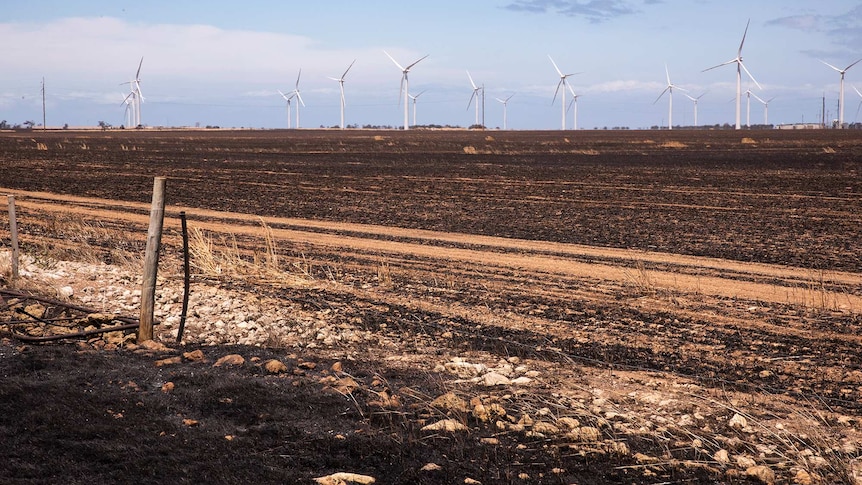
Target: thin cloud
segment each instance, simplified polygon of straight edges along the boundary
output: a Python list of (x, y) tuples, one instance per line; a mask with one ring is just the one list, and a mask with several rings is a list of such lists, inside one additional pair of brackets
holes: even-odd
[(640, 2), (634, 2), (630, 0), (591, 0), (587, 1), (571, 0), (518, 0), (504, 7), (509, 10), (532, 13), (554, 13), (572, 17), (582, 17), (593, 23), (599, 23), (623, 16), (638, 13), (640, 5), (652, 5), (662, 3), (662, 0), (647, 0)]
[[(845, 13), (833, 16), (814, 14), (806, 14), (782, 17), (767, 21), (766, 25), (788, 28), (810, 33), (819, 33), (824, 34), (830, 38), (832, 43), (842, 47), (842, 53), (835, 52), (834, 55), (845, 55), (848, 46), (853, 46), (853, 50), (862, 44), (862, 3)], [(810, 55), (815, 51), (808, 51)], [(818, 52), (822, 54), (826, 52), (822, 51)]]

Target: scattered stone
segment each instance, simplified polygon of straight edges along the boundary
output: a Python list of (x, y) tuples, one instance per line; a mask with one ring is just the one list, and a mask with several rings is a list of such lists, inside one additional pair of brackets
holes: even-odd
[(739, 468), (746, 469), (756, 466), (756, 463), (754, 459), (739, 454), (736, 458), (736, 462)]
[(147, 340), (138, 344), (139, 349), (152, 352), (166, 352), (172, 350), (160, 342), (153, 340)]
[(480, 438), (480, 442), (484, 444), (491, 445), (499, 445), (499, 439), (491, 437)]
[(563, 428), (569, 430), (574, 430), (579, 428), (580, 424), (578, 420), (574, 418), (568, 417), (562, 417), (557, 420), (556, 423), (558, 427)]
[(352, 473), (344, 472), (339, 472), (323, 477), (314, 478), (315, 482), (321, 485), (345, 485), (351, 483), (357, 483), (363, 485), (371, 484), (377, 482), (374, 477)]
[(442, 469), (443, 468), (439, 465), (434, 463), (428, 463), (419, 470), (424, 471), (437, 471)]
[(534, 432), (539, 433), (546, 435), (554, 435), (560, 433), (560, 429), (554, 425), (548, 422), (542, 421), (538, 421), (540, 422), (535, 422), (532, 428)]
[(761, 465), (757, 466), (753, 466), (746, 469), (746, 475), (757, 480), (761, 483), (769, 485), (773, 485), (775, 482), (775, 474), (773, 470), (766, 466)]
[(722, 465), (726, 465), (730, 463), (730, 460), (728, 451), (724, 449), (720, 449), (713, 455), (713, 459), (717, 462)]
[(272, 359), (263, 364), (266, 371), (272, 374), (278, 374), (282, 373), (287, 372), (288, 368), (284, 363), (277, 359)]
[(481, 482), (477, 480), (468, 477), (464, 479), (464, 483), (468, 485), (481, 485)]
[(199, 425), (199, 421), (198, 420), (186, 418), (187, 419), (183, 419), (183, 424), (188, 427), (193, 427)]
[(488, 387), (501, 386), (499, 385), (506, 386), (511, 385), (511, 380), (505, 376), (496, 372), (489, 372), (482, 377), (482, 382), (484, 386)]
[(183, 353), (183, 357), (187, 360), (195, 362), (203, 362), (206, 360), (203, 351), (199, 349), (193, 350), (195, 351), (187, 352)]
[(748, 427), (747, 419), (743, 416), (737, 413), (728, 421), (729, 427), (741, 430)]
[(63, 286), (56, 291), (58, 291), (58, 295), (62, 298), (70, 298), (74, 293), (74, 289), (70, 286)]
[(794, 483), (800, 485), (812, 485), (815, 483), (815, 479), (810, 473), (803, 469), (799, 469), (794, 476)]
[(226, 366), (240, 366), (245, 363), (245, 359), (241, 355), (237, 354), (228, 354), (218, 359), (213, 365), (213, 367)]
[(343, 394), (351, 393), (355, 390), (359, 388), (359, 384), (351, 377), (347, 376), (336, 380), (331, 386)]
[(162, 392), (166, 393), (170, 393), (175, 388), (175, 384), (172, 382), (168, 382), (161, 386), (161, 388)]
[(465, 431), (468, 429), (467, 427), (458, 421), (453, 419), (446, 419), (425, 426), (420, 430), (425, 431), (446, 431), (448, 432)]
[(312, 370), (316, 368), (316, 363), (310, 362), (301, 362), (296, 365), (300, 368), (308, 370)]
[(332, 372), (339, 373), (343, 372), (343, 365), (340, 361), (336, 361), (338, 362), (333, 363), (330, 369)]
[(450, 391), (434, 399), (430, 404), (430, 406), (447, 412), (451, 412), (466, 413), (468, 410), (467, 403), (462, 399)]
[(160, 367), (170, 365), (180, 364), (182, 362), (181, 357), (177, 356), (167, 358), (158, 360), (155, 363), (156, 367)]

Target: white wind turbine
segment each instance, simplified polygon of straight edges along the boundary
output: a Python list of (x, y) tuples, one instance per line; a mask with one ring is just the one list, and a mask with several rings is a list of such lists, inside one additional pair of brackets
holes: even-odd
[(567, 109), (574, 109), (573, 116), (573, 130), (578, 130), (578, 107), (577, 102), (580, 95), (575, 94), (574, 90), (573, 90), (570, 85), (568, 87), (572, 95), (572, 99)]
[(504, 99), (496, 98), (495, 98), (498, 102), (502, 103), (503, 107), (503, 130), (507, 130), (507, 104), (510, 99), (515, 95), (513, 94)]
[(124, 95), (124, 98), (122, 104), (125, 105), (124, 116), (124, 126), (131, 127), (134, 122), (134, 92), (130, 92), (128, 95)]
[(840, 73), (839, 107), (839, 128), (843, 128), (844, 122), (844, 80), (846, 71), (862, 60), (861, 58), (843, 69), (841, 69), (833, 65), (821, 60), (821, 62), (836, 71)]
[(426, 55), (405, 67), (401, 66), (395, 59), (384, 50), (383, 51), (402, 72), (401, 85), (399, 97), (399, 105), (402, 99), (401, 97), (403, 94), (404, 110), (404, 130), (409, 130), (409, 85), (408, 74), (411, 68), (424, 59), (428, 57), (428, 55)]
[(736, 102), (736, 112), (735, 127), (738, 131), (741, 127), (740, 123), (741, 113), (741, 71), (744, 70), (751, 80), (760, 88), (763, 89), (743, 64), (742, 51), (743, 46), (747, 33), (750, 22), (750, 18), (745, 29), (744, 34), (735, 58), (723, 63), (703, 70), (703, 72), (730, 64), (737, 64), (737, 79)]
[(300, 103), (303, 107), (305, 106), (304, 102), (301, 97), (299, 88), (299, 84), (301, 75), (301, 67), (296, 80), (295, 88), (290, 95), (291, 98), (295, 96), (299, 102), (296, 105), (296, 121), (295, 126), (298, 130), (300, 127)]
[(673, 125), (672, 122), (672, 112), (673, 108), (672, 95), (674, 88), (678, 89), (681, 91), (686, 91), (686, 90), (675, 85), (671, 81), (669, 75), (669, 70), (666, 64), (666, 73), (667, 85), (661, 93), (656, 99), (653, 104), (657, 103), (665, 93), (668, 93), (669, 99), (668, 125), (668, 129), (671, 130)]
[(566, 87), (574, 93), (567, 81), (568, 77), (580, 73), (563, 74), (549, 54), (549, 58), (560, 77), (560, 80), (557, 85), (552, 103), (553, 104), (562, 85), (563, 88), (561, 98), (561, 109), (562, 117), (561, 115), (562, 130), (566, 130), (566, 120), (565, 118), (567, 107), (565, 100), (566, 98)]
[(140, 86), (140, 73), (143, 60), (142, 56), (136, 73), (135, 78), (127, 83), (122, 84), (130, 84), (131, 91), (129, 95), (134, 103), (133, 109), (134, 113), (134, 119), (135, 127), (141, 126), (141, 104), (144, 100)]
[(700, 98), (706, 94), (707, 93), (703, 93), (697, 97), (693, 97), (685, 93), (684, 94), (684, 95), (693, 101), (694, 107), (694, 126), (697, 127), (698, 125), (698, 102)]
[(768, 125), (768, 106), (771, 101), (775, 99), (775, 97), (770, 98), (770, 99), (765, 101), (761, 98), (752, 92), (750, 94), (757, 100), (763, 104), (764, 106), (764, 125)]
[(415, 95), (409, 95), (408, 93), (409, 98), (412, 99), (413, 103), (413, 125), (416, 126), (417, 124), (417, 114), (416, 116), (417, 109), (417, 101), (418, 97), (422, 95), (425, 91), (424, 90), (419, 93)]
[(340, 127), (342, 130), (345, 128), (344, 117), (345, 100), (344, 91), (344, 83), (346, 75), (356, 60), (354, 60), (348, 67), (345, 71), (340, 78), (329, 77), (329, 79), (333, 80), (339, 83), (341, 98), (340, 102), (341, 110)]
[(475, 110), (475, 124), (476, 126), (480, 125), (479, 118), (479, 109), (480, 101), (479, 94), (481, 91), (484, 96), (484, 87), (478, 87), (473, 80), (468, 70), (467, 73), (469, 79), (473, 89), (473, 91), (467, 105), (467, 110), (469, 110), (471, 104), (474, 98), (476, 99)]
[(290, 129), (291, 127), (291, 101), (295, 94), (293, 93), (287, 95), (279, 90), (278, 89), (278, 93), (285, 99), (287, 108), (286, 113), (287, 111), (287, 128)]

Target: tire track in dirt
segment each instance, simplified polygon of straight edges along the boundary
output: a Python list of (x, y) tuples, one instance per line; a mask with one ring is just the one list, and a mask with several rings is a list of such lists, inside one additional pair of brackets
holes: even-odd
[[(856, 295), (862, 284), (862, 275), (848, 272), (818, 272), (784, 266), (730, 261), (721, 259), (547, 242), (397, 228), (393, 227), (269, 217), (184, 207), (168, 206), (166, 227), (178, 227), (179, 220), (169, 217), (185, 210), (194, 227), (213, 232), (256, 237), (264, 235), (261, 220), (270, 227), (274, 237), (280, 241), (308, 245), (340, 252), (430, 259), (473, 264), (492, 272), (496, 269), (525, 272), (535, 279), (550, 275), (609, 281), (650, 290), (815, 307), (826, 305), (857, 313), (862, 311), (862, 297)], [(51, 212), (76, 213), (81, 215), (146, 225), (149, 204), (1, 189), (15, 195), (19, 206)], [(688, 271), (647, 269), (645, 264), (662, 264)], [(827, 283), (847, 290), (837, 291), (828, 289)]]

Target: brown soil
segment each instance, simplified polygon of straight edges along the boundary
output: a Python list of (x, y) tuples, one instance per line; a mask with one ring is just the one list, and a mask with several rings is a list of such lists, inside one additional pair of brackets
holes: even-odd
[[(168, 175), (169, 206), (163, 260), (177, 264), (179, 214), (185, 210), (193, 228), (234, 238), (248, 257), (261, 250), (265, 222), (288, 267), (299, 262), (319, 284), (303, 288), (223, 278), (216, 283), (336, 315), (339, 320), (395, 342), (391, 347), (341, 346), (300, 352), (277, 348), (202, 348), (208, 360), (156, 368), (155, 360), (193, 350), (94, 352), (70, 345), (3, 347), (2, 432), (8, 446), (0, 471), (3, 481), (226, 481), (301, 482), (339, 471), (362, 473), (387, 483), (566, 483), (747, 482), (746, 466), (714, 458), (719, 449), (769, 467), (785, 482), (802, 470), (829, 481), (850, 480), (858, 448), (862, 367), (856, 358), (862, 302), (861, 197), (862, 138), (853, 132), (746, 132), (747, 144), (734, 132), (423, 133), (371, 132), (182, 132), (34, 133), (0, 135), (0, 188), (16, 196), (25, 251), (71, 255), (84, 244), (92, 257), (110, 261), (141, 251), (153, 175)], [(493, 366), (506, 358), (537, 371), (530, 388), (491, 387), (456, 380), (434, 368), (457, 358)], [(447, 414), (428, 403), (451, 389), (465, 398), (500, 404), (513, 419), (485, 420), (471, 412), (447, 412), (472, 429), (465, 433), (421, 431), (423, 425)], [(571, 416), (602, 434), (595, 441), (516, 428), (524, 414), (538, 420)], [(212, 367), (214, 360), (232, 352), (246, 356), (246, 365)], [(287, 364), (286, 373), (270, 375), (261, 365), (273, 357)], [(735, 413), (748, 417), (749, 429), (728, 424)], [(350, 375), (357, 385), (346, 390), (333, 381)], [(422, 471), (427, 462), (442, 466), (438, 471)], [(171, 393), (160, 389), (168, 380), (177, 386)], [(70, 230), (73, 221), (95, 231)], [(399, 396), (396, 405), (379, 396)]]

